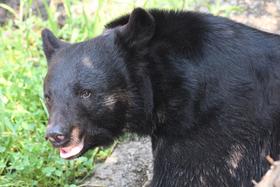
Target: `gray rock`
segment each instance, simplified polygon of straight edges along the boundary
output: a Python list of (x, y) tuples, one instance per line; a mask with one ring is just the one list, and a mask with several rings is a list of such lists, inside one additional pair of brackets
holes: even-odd
[(148, 186), (149, 183), (152, 177), (152, 155), (150, 139), (148, 138), (140, 138), (132, 141), (127, 140), (118, 145), (113, 152), (111, 156), (106, 159), (105, 163), (101, 164), (97, 166), (91, 179), (82, 186), (95, 187), (139, 187)]
[(236, 4), (236, 5), (240, 6), (243, 10), (241, 13), (237, 13), (231, 16), (231, 18), (237, 21), (265, 31), (280, 34), (280, 0), (238, 0)]

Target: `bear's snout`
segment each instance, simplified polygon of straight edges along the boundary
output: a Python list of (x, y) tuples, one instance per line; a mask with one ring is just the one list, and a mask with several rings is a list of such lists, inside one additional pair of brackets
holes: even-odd
[(60, 147), (64, 145), (68, 142), (69, 142), (69, 138), (66, 137), (68, 137), (66, 132), (65, 131), (61, 126), (62, 125), (49, 125), (47, 129), (46, 135), (45, 138), (51, 142), (54, 147)]

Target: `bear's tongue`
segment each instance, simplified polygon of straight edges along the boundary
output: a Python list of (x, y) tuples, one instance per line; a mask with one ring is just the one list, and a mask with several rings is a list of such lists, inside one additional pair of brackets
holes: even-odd
[(63, 147), (59, 148), (60, 152), (60, 154), (61, 158), (66, 159), (74, 156), (80, 153), (84, 146), (84, 139), (82, 139), (82, 141), (78, 144), (73, 144), (69, 146), (65, 147)]

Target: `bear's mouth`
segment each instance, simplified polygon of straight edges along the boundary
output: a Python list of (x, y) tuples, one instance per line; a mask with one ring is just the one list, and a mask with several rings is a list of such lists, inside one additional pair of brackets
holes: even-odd
[(84, 147), (84, 138), (77, 144), (70, 144), (69, 146), (65, 147), (61, 147), (59, 148), (60, 156), (61, 158), (66, 159), (72, 159), (76, 158), (81, 154)]
[(58, 148), (60, 153), (60, 157), (64, 159), (72, 159), (76, 158), (82, 154), (84, 147), (84, 137), (80, 138), (79, 139), (80, 132), (79, 128), (74, 128), (71, 133), (71, 140), (68, 144), (67, 146), (61, 147)]

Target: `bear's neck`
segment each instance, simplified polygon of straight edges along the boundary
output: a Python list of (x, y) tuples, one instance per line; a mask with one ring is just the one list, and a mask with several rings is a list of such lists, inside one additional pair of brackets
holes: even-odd
[[(153, 119), (153, 124), (151, 124), (153, 127), (151, 134), (161, 135), (165, 137), (173, 136), (178, 137), (185, 137), (185, 136), (193, 126), (195, 122), (198, 115), (193, 106), (194, 106), (196, 101), (199, 102), (197, 98), (194, 102), (193, 96), (194, 98), (198, 91), (199, 93), (199, 88), (197, 88), (197, 85), (191, 83), (193, 81), (198, 81), (196, 77), (192, 77), (189, 75), (192, 68), (187, 58), (181, 58), (180, 60), (172, 55), (172, 51), (171, 53), (164, 52), (166, 53), (159, 52), (156, 58), (154, 58), (148, 63), (152, 65), (149, 68), (149, 78), (151, 83), (151, 87), (153, 99), (153, 107), (152, 111)], [(188, 83), (192, 84), (192, 89), (190, 89)]]
[[(196, 84), (199, 80), (198, 74), (194, 74), (193, 71), (195, 64), (188, 59), (190, 59), (188, 55), (180, 53), (173, 49), (169, 49), (167, 45), (151, 45), (149, 48), (149, 52), (142, 61), (136, 62), (134, 67), (130, 67), (130, 79), (131, 87), (133, 87), (132, 95), (138, 99), (133, 102), (137, 103), (128, 111), (127, 128), (131, 131), (141, 135), (161, 135), (165, 137), (171, 136), (180, 137), (184, 137), (194, 125), (195, 121), (199, 116), (198, 111), (194, 108), (195, 102), (200, 102), (198, 98), (194, 99), (193, 97), (197, 97), (197, 93), (203, 93), (203, 89)], [(132, 57), (129, 61), (134, 61)]]
[[(194, 113), (198, 114), (199, 111), (196, 112), (193, 106), (198, 101), (191, 98), (196, 96), (200, 88), (197, 84), (199, 77), (193, 71), (195, 64), (203, 55), (202, 43), (205, 37), (206, 29), (198, 26), (200, 22), (204, 22), (204, 15), (186, 12), (179, 15), (175, 12), (163, 16), (161, 11), (151, 11), (157, 26), (155, 30), (154, 36), (144, 50), (134, 50), (126, 56), (126, 60), (130, 63), (129, 67), (131, 82), (137, 93), (132, 95), (140, 96), (135, 108), (134, 105), (129, 112), (128, 127), (130, 131), (143, 135), (161, 134), (165, 136), (184, 136), (194, 124), (197, 117)], [(166, 25), (172, 25), (167, 28)], [(182, 19), (186, 17), (189, 19)]]

